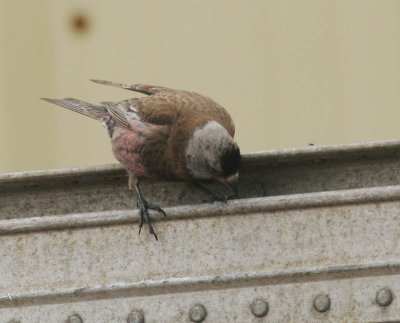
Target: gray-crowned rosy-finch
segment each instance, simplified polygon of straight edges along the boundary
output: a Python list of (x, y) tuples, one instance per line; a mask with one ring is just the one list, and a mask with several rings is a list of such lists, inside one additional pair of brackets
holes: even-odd
[(172, 89), (156, 86), (141, 84), (128, 85), (106, 81), (92, 80), (97, 83), (114, 86), (146, 94), (146, 97), (128, 99), (118, 103), (110, 102), (104, 102), (97, 105), (72, 98), (58, 99), (42, 98), (44, 100), (93, 118), (105, 124), (111, 139), (112, 149), (115, 157), (127, 170), (129, 174), (129, 189), (136, 189), (138, 196), (138, 206), (140, 211), (139, 234), (144, 222), (148, 223), (150, 233), (157, 238), (147, 210), (152, 209), (165, 214), (161, 208), (146, 201), (142, 195), (139, 184), (139, 179), (146, 178), (162, 180), (183, 181), (196, 184), (205, 190), (197, 181), (205, 179), (213, 179), (232, 188), (237, 197), (237, 181), (241, 158), (239, 148), (233, 138), (235, 130), (234, 124), (230, 116), (224, 108), (206, 96), (192, 92)]

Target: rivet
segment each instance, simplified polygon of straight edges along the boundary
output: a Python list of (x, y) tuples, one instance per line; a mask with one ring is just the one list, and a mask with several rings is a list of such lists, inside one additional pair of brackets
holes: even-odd
[(387, 306), (391, 304), (393, 299), (393, 296), (391, 290), (387, 288), (382, 288), (384, 289), (379, 290), (376, 295), (376, 303), (381, 306)]
[(83, 323), (83, 321), (81, 317), (77, 314), (75, 314), (71, 315), (71, 316), (67, 318), (66, 323)]
[(132, 310), (127, 319), (127, 323), (144, 323), (145, 321), (144, 317), (144, 313), (140, 310)]
[(264, 299), (260, 298), (257, 298), (253, 300), (251, 304), (251, 310), (254, 316), (259, 317), (263, 317), (267, 315), (268, 311), (268, 304)]
[(190, 318), (191, 321), (197, 323), (204, 321), (205, 317), (206, 319), (207, 313), (205, 307), (201, 304), (195, 304), (190, 310), (189, 314)]
[(315, 310), (322, 313), (325, 312), (330, 309), (330, 300), (329, 296), (324, 294), (320, 294), (314, 298), (314, 306)]

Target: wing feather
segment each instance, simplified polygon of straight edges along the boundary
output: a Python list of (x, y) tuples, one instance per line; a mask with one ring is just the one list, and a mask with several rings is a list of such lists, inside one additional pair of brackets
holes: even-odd
[(129, 90), (141, 93), (148, 95), (152, 95), (163, 91), (174, 91), (174, 90), (164, 87), (142, 84), (131, 84), (131, 85), (115, 82), (103, 80), (94, 79), (90, 79), (92, 82), (104, 85), (112, 86)]

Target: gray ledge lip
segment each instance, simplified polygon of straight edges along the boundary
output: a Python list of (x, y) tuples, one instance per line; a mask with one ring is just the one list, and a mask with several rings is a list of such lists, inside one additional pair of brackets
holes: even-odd
[(156, 280), (145, 280), (132, 283), (116, 282), (111, 285), (97, 286), (65, 289), (56, 291), (46, 291), (24, 292), (4, 295), (0, 295), (0, 308), (9, 308), (9, 307), (85, 301), (134, 296), (146, 296), (209, 290), (217, 290), (229, 288), (238, 288), (265, 285), (334, 280), (357, 277), (357, 278), (369, 276), (396, 275), (400, 274), (400, 263), (397, 259), (392, 261), (376, 262), (364, 264), (337, 265), (312, 267), (305, 270), (285, 270), (266, 272), (230, 273), (218, 276), (175, 277)]
[[(288, 161), (298, 161), (324, 158), (331, 159), (329, 158), (337, 159), (342, 158), (343, 154), (354, 157), (361, 154), (374, 154), (395, 151), (400, 154), (400, 140), (396, 139), (397, 140), (377, 141), (327, 146), (310, 146), (298, 148), (293, 148), (264, 151), (253, 153), (248, 153), (242, 155), (244, 165), (258, 164), (259, 162), (268, 163), (278, 163)], [(0, 174), (0, 184), (11, 182), (40, 180), (41, 179), (56, 178), (76, 176), (84, 176), (100, 174), (114, 174), (124, 172), (124, 168), (119, 164), (108, 164), (85, 167), (58, 169), (29, 171)]]
[(84, 167), (69, 168), (59, 169), (41, 170), (27, 171), (11, 173), (0, 174), (0, 185), (5, 184), (10, 182), (31, 181), (47, 179), (54, 179), (66, 177), (85, 176), (107, 173), (111, 174), (120, 172), (125, 170), (120, 164), (107, 164), (94, 166)]
[[(219, 202), (212, 204), (189, 205), (165, 208), (168, 217), (157, 216), (156, 220), (167, 221), (206, 217), (226, 216), (229, 215), (233, 216), (241, 214), (262, 212), (265, 213), (283, 210), (313, 208), (328, 206), (356, 204), (400, 200), (400, 185), (396, 186), (325, 192), (298, 194), (279, 196), (233, 200), (226, 203)], [(29, 218), (4, 220), (0, 221), (0, 235), (53, 230), (61, 230), (108, 225), (117, 225), (131, 223), (137, 223), (139, 219), (139, 215), (138, 210), (114, 210), (110, 211), (69, 214), (57, 216), (27, 217)]]
[[(144, 181), (144, 190), (148, 199), (164, 208), (168, 215), (166, 222), (173, 219), (203, 216), (213, 216), (293, 208), (314, 207), (344, 203), (362, 203), (370, 200), (399, 199), (400, 171), (400, 140), (387, 141), (320, 147), (316, 146), (270, 151), (243, 155), (243, 164), (240, 180), (240, 192), (242, 199), (222, 204), (198, 204), (207, 197), (194, 190), (188, 191), (182, 183)], [(137, 221), (138, 214), (135, 208), (134, 194), (127, 189), (127, 174), (120, 164), (108, 164), (89, 167), (4, 174), (0, 175), (0, 234), (47, 230), (55, 230), (113, 224), (132, 223)]]

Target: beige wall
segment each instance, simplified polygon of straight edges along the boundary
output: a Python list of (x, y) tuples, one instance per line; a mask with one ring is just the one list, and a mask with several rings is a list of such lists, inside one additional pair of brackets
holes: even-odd
[[(99, 164), (113, 161), (106, 132), (92, 120), (37, 100), (41, 96), (54, 97), (72, 96), (92, 101), (125, 99), (134, 93), (88, 83), (88, 78), (101, 78), (125, 82), (141, 82), (193, 90), (206, 94), (221, 103), (232, 113), (237, 125), (237, 140), (245, 153), (276, 148), (304, 146), (311, 142), (318, 145), (398, 138), (400, 117), (400, 1), (394, 0), (319, 0), (285, 1), (245, 0), (187, 1), (181, 0), (127, 1), (49, 1), (0, 0), (0, 172)], [(77, 12), (87, 13), (90, 27), (86, 33), (78, 34), (70, 27), (70, 17)]]

